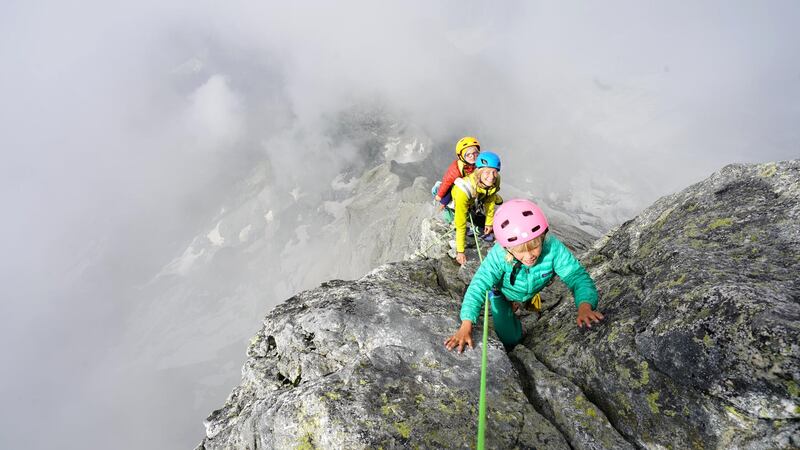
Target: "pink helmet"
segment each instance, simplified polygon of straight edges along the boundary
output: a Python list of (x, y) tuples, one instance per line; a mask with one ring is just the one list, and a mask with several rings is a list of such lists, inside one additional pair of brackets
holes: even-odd
[(523, 199), (513, 199), (504, 202), (495, 213), (493, 223), (494, 233), (499, 244), (507, 248), (527, 242), (545, 233), (548, 227), (548, 222), (540, 208), (531, 201)]

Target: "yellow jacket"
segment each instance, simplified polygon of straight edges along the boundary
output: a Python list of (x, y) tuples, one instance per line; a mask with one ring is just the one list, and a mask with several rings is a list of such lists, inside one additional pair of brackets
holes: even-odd
[(485, 225), (489, 226), (493, 224), (493, 220), (495, 204), (500, 198), (497, 193), (500, 189), (500, 177), (498, 173), (494, 186), (487, 188), (480, 187), (477, 178), (477, 173), (474, 172), (468, 176), (456, 180), (454, 187), (451, 191), (455, 210), (454, 223), (456, 230), (456, 252), (463, 253), (465, 249), (466, 231), (468, 220), (467, 214), (472, 204), (482, 204), (484, 212), (486, 218)]

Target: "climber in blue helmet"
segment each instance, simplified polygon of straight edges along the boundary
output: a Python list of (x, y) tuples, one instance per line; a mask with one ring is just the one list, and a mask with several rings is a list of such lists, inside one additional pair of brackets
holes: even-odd
[(502, 199), (498, 193), (500, 189), (500, 178), (499, 173), (501, 166), (500, 158), (496, 153), (485, 151), (477, 156), (475, 164), (476, 168), (473, 173), (465, 177), (456, 179), (452, 192), (454, 207), (454, 223), (456, 231), (456, 261), (462, 265), (467, 261), (465, 253), (467, 222), (471, 207), (476, 206), (485, 217), (483, 235), (486, 240), (493, 239), (492, 228), (495, 206), (503, 203)]

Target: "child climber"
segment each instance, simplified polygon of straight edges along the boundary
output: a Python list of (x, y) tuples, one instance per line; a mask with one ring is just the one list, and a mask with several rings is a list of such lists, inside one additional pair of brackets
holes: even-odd
[[(440, 182), (437, 182), (434, 188), (434, 198), (439, 204), (439, 210), (444, 209), (451, 201), (450, 191), (456, 179), (467, 176), (474, 171), (476, 158), (480, 152), (480, 143), (475, 137), (466, 136), (459, 140), (456, 145), (455, 151), (457, 158), (449, 165)], [(452, 216), (452, 211), (449, 211), (449, 216)]]
[(470, 210), (481, 210), (485, 217), (483, 234), (485, 239), (491, 239), (492, 227), (495, 205), (502, 204), (502, 199), (498, 193), (500, 189), (500, 178), (499, 174), (501, 163), (499, 156), (491, 151), (479, 153), (475, 165), (476, 169), (468, 176), (454, 180), (454, 187), (451, 192), (454, 206), (454, 223), (456, 231), (456, 261), (462, 265), (466, 262), (465, 247)]
[(495, 331), (506, 348), (511, 348), (522, 340), (522, 329), (520, 321), (514, 314), (518, 306), (529, 300), (549, 283), (555, 274), (571, 289), (578, 310), (576, 322), (579, 327), (589, 326), (603, 319), (603, 315), (596, 310), (598, 295), (593, 281), (583, 267), (562, 242), (552, 235), (547, 235), (548, 223), (540, 208), (532, 202), (522, 199), (506, 201), (495, 214), (495, 233), (497, 241), (480, 266), (469, 285), (462, 304), (460, 316), (462, 323), (458, 331), (444, 342), (448, 351), (457, 347), (460, 353), (466, 344), (472, 349), (473, 343), (471, 335), (473, 324), (476, 323), (488, 290), (491, 311)]

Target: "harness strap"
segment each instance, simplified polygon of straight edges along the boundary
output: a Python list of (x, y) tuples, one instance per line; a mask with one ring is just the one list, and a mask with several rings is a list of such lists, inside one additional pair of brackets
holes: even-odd
[(471, 183), (465, 178), (458, 178), (454, 181), (454, 185), (460, 189), (466, 194), (468, 199), (474, 199), (476, 196), (476, 192), (473, 187)]
[(522, 263), (518, 260), (517, 260), (514, 265), (510, 276), (510, 282), (511, 286), (513, 286), (516, 280), (517, 275), (519, 271), (521, 268)]

